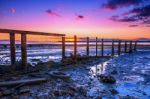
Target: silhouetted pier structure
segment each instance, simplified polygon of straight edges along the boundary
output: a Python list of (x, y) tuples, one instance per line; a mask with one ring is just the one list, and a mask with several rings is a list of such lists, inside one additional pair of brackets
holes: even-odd
[[(83, 41), (77, 40), (81, 38), (79, 38), (75, 35), (73, 39), (74, 41), (73, 40), (74, 53), (73, 51), (74, 60), (77, 60), (78, 48), (77, 42), (83, 42), (87, 43), (84, 45), (86, 48), (86, 56), (90, 56), (90, 42), (93, 42), (95, 46), (95, 57), (100, 58), (108, 57), (112, 57), (116, 55), (121, 55), (123, 53), (131, 53), (135, 51), (136, 51), (137, 45), (137, 41), (121, 40), (112, 40), (106, 41), (105, 39), (101, 39), (97, 37), (93, 40), (95, 41), (90, 41), (90, 38), (88, 37), (85, 38), (85, 41)], [(14, 66), (15, 66), (16, 62), (16, 53), (15, 34), (20, 34), (21, 36), (21, 59), (22, 67), (26, 68), (27, 64), (27, 35), (35, 35), (52, 36), (61, 37), (62, 53), (62, 60), (66, 58), (66, 42), (67, 42), (65, 34), (51, 33), (40, 32), (30, 31), (14, 30), (4, 29), (0, 29), (0, 33), (8, 33), (10, 37), (10, 49), (11, 65)], [(111, 53), (110, 55), (106, 55), (104, 54), (105, 46), (106, 46), (105, 43), (110, 43), (111, 49)], [(117, 47), (117, 52), (115, 52), (115, 48)], [(100, 53), (100, 55), (97, 54)]]
[(21, 60), (23, 68), (24, 66), (24, 69), (27, 65), (27, 35), (40, 35), (49, 36), (53, 36), (62, 37), (66, 35), (64, 34), (51, 33), (39, 32), (29, 31), (15, 30), (4, 29), (0, 29), (0, 33), (9, 33), (10, 39), (10, 52), (11, 60), (11, 64), (13, 67), (16, 63), (16, 55), (15, 40), (15, 34), (20, 34), (21, 36), (21, 59), (23, 60)]

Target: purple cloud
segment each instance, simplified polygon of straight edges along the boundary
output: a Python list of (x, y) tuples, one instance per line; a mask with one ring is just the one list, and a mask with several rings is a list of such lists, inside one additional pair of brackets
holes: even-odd
[(121, 18), (118, 16), (112, 16), (110, 19), (114, 21), (123, 22), (134, 22), (139, 20), (133, 17), (125, 17)]
[(76, 14), (76, 19), (79, 20), (80, 20), (85, 18), (86, 17), (80, 14)]
[(129, 25), (129, 27), (138, 27), (138, 25)]
[(85, 17), (82, 15), (77, 15), (77, 19), (83, 19)]
[(114, 10), (119, 8), (128, 6), (132, 5), (136, 5), (140, 4), (143, 0), (109, 0), (107, 3), (102, 5), (102, 7), (107, 9)]
[(10, 8), (10, 12), (13, 14), (16, 13), (16, 9), (14, 8)]
[(139, 24), (150, 24), (150, 4), (145, 6), (134, 8), (131, 10), (127, 12), (122, 14), (123, 15), (117, 16), (112, 16), (110, 19), (114, 21), (123, 22), (127, 22), (131, 23), (135, 22)]
[(62, 16), (57, 13), (49, 9), (45, 11), (47, 12), (46, 13), (50, 14), (48, 15), (60, 17)]

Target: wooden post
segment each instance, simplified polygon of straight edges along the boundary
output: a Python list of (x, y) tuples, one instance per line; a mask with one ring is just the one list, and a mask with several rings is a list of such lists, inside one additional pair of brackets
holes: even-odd
[(137, 41), (135, 41), (134, 50), (135, 52), (137, 48)]
[(74, 58), (76, 62), (77, 56), (77, 36), (75, 34), (74, 39)]
[(112, 40), (112, 56), (114, 56), (114, 40)]
[(26, 39), (26, 35), (27, 34), (23, 33), (21, 35), (21, 51), (22, 61), (22, 65), (24, 69), (26, 69), (27, 63), (27, 48)]
[(104, 54), (104, 39), (102, 39), (101, 42), (101, 55), (103, 58)]
[(119, 40), (118, 43), (118, 55), (122, 54), (121, 53), (121, 40)]
[(10, 48), (11, 60), (11, 64), (12, 66), (15, 65), (16, 61), (16, 57), (15, 46), (15, 34), (13, 33), (9, 33), (10, 37)]
[(125, 40), (124, 52), (127, 53), (127, 41)]
[(87, 37), (87, 44), (86, 51), (87, 49), (86, 53), (87, 51), (87, 56), (89, 56), (89, 37)]
[(130, 41), (129, 53), (132, 53), (132, 41)]
[(97, 56), (98, 49), (98, 38), (96, 36), (96, 58), (98, 55)]
[(65, 57), (65, 36), (63, 36), (62, 39), (62, 61)]

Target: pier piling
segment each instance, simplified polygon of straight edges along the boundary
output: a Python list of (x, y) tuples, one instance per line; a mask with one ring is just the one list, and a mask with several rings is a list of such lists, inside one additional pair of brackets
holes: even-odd
[(86, 53), (87, 51), (87, 56), (89, 56), (89, 37), (87, 37), (87, 44), (86, 51), (87, 49)]
[(103, 58), (104, 54), (104, 39), (102, 39), (101, 42), (101, 55)]
[(121, 40), (119, 40), (118, 43), (118, 55), (122, 54), (121, 53)]
[(74, 58), (75, 62), (77, 58), (77, 37), (78, 36), (74, 35)]
[(96, 58), (98, 55), (97, 56), (98, 49), (98, 38), (96, 36)]
[(124, 53), (127, 53), (127, 41), (125, 39), (124, 51)]
[(27, 34), (23, 33), (21, 35), (21, 51), (22, 65), (24, 69), (26, 69), (27, 63), (27, 48), (26, 35)]
[(135, 41), (134, 47), (134, 51), (136, 51), (137, 47), (137, 41)]
[(132, 41), (130, 41), (129, 49), (129, 53), (132, 53)]
[(114, 56), (114, 40), (112, 40), (112, 56)]
[(65, 36), (63, 36), (62, 39), (62, 59), (66, 58), (65, 57)]
[(15, 34), (13, 33), (9, 33), (10, 37), (10, 47), (11, 61), (11, 65), (14, 66), (16, 62), (16, 53), (15, 49), (16, 51), (15, 46)]

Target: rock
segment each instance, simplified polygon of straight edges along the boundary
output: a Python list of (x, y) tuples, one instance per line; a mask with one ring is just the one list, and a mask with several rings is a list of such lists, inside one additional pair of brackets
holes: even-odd
[(111, 94), (118, 94), (118, 91), (115, 89), (110, 89), (109, 92), (110, 90)]
[(119, 96), (119, 99), (141, 99), (133, 96), (127, 95), (125, 96)]
[(55, 90), (54, 93), (55, 96), (63, 96), (68, 95), (73, 96), (75, 94), (71, 91), (63, 90)]
[(86, 96), (87, 95), (87, 91), (86, 91), (85, 87), (81, 86), (76, 88), (79, 90), (78, 91), (81, 95)]
[(145, 92), (143, 92), (143, 95), (147, 95), (147, 93)]
[(37, 66), (36, 64), (36, 68), (42, 69), (41, 68), (41, 67), (44, 68), (46, 67), (51, 68), (51, 67), (56, 65), (57, 64), (53, 61), (49, 61), (47, 62), (38, 62)]
[(62, 65), (66, 66), (67, 65), (71, 65), (76, 63), (74, 59), (72, 58), (67, 58), (62, 60)]
[(76, 92), (77, 90), (77, 88), (72, 86), (67, 87), (72, 91)]
[(86, 71), (87, 69), (88, 71), (92, 69), (90, 67), (86, 67)]
[(115, 70), (114, 70), (110, 73), (113, 74), (117, 74), (119, 73)]
[(3, 95), (2, 92), (0, 92), (0, 99)]
[(21, 94), (30, 93), (30, 90), (28, 89), (23, 89), (19, 90), (19, 93), (17, 94)]
[(87, 61), (85, 60), (81, 60), (81, 64), (87, 64)]
[(70, 76), (62, 72), (56, 71), (51, 71), (53, 72), (48, 72), (47, 74), (54, 78), (65, 79), (70, 79)]
[(59, 91), (57, 90), (53, 92), (55, 96), (60, 96), (61, 95)]
[(116, 80), (113, 76), (109, 75), (99, 75), (98, 78), (102, 83), (110, 83), (111, 84), (116, 83)]
[(12, 94), (11, 99), (19, 99), (19, 96), (17, 95), (13, 95)]
[(102, 99), (102, 97), (98, 96), (94, 99)]
[(2, 92), (3, 96), (7, 96), (12, 94), (12, 91), (10, 90), (6, 90)]

